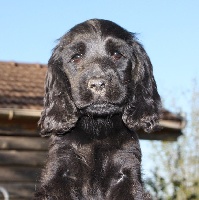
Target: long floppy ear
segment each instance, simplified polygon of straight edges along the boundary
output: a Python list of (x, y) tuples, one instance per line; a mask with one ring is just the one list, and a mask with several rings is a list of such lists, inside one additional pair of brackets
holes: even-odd
[(70, 130), (73, 126), (74, 127), (78, 119), (78, 113), (75, 104), (74, 104), (70, 95), (70, 85), (65, 73), (62, 70), (62, 60), (58, 57), (59, 51), (57, 54), (55, 50), (49, 61), (48, 65), (48, 69), (46, 77), (45, 88), (44, 105), (44, 109), (42, 112), (41, 117), (39, 121), (39, 124), (41, 128), (41, 136), (47, 136), (53, 134), (63, 134)]
[(133, 86), (132, 97), (124, 110), (123, 119), (124, 123), (126, 124), (128, 128), (135, 130), (142, 128), (146, 132), (150, 132), (157, 127), (159, 121), (161, 106), (161, 102), (160, 97), (158, 93), (156, 83), (154, 79), (152, 65), (150, 60), (147, 54), (141, 44), (134, 40), (132, 46), (132, 73), (134, 85)]

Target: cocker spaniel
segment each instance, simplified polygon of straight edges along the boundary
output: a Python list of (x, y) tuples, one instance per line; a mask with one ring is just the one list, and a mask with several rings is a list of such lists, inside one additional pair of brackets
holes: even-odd
[(151, 62), (143, 47), (137, 40), (134, 34), (127, 31), (113, 22), (106, 20), (92, 19), (77, 25), (62, 37), (53, 52), (48, 64), (48, 69), (45, 86), (44, 108), (39, 122), (42, 136), (50, 136), (51, 141), (50, 146), (48, 160), (41, 179), (41, 185), (35, 195), (35, 199), (40, 200), (144, 200), (151, 199), (150, 195), (144, 191), (144, 186), (141, 177), (141, 152), (138, 137), (135, 130), (142, 128), (147, 132), (152, 131), (158, 124), (161, 103), (153, 75)]

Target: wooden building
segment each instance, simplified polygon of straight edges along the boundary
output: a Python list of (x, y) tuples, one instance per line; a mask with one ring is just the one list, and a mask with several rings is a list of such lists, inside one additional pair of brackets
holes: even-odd
[[(0, 192), (2, 187), (9, 196), (9, 199), (17, 200), (30, 199), (32, 197), (36, 187), (36, 182), (40, 175), (42, 166), (44, 165), (46, 159), (48, 146), (48, 139), (40, 137), (37, 122), (40, 116), (44, 91), (44, 82), (46, 70), (46, 65), (17, 63), (13, 62), (0, 62)], [(155, 140), (160, 140), (175, 141), (182, 133), (182, 129), (184, 126), (184, 121), (182, 117), (174, 114), (166, 110), (163, 110), (163, 114), (160, 123), (162, 125), (162, 129), (156, 132), (149, 134), (140, 131), (139, 134), (140, 139)], [(0, 193), (0, 200), (3, 199), (1, 192)]]

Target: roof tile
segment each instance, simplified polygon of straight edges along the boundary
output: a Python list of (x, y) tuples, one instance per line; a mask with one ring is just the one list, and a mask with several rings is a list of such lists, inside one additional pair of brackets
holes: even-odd
[(0, 62), (0, 108), (13, 108), (36, 109), (42, 109), (43, 102), (44, 88), (44, 81), (47, 67), (46, 65), (32, 64), (19, 63), (7, 62)]

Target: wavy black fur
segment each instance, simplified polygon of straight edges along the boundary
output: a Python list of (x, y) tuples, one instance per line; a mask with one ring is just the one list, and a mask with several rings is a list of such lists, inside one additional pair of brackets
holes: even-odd
[(45, 87), (44, 108), (39, 122), (42, 136), (51, 136), (51, 143), (49, 153), (48, 161), (42, 175), (41, 182), (41, 186), (35, 194), (35, 199), (42, 200), (53, 200), (57, 199), (64, 200), (146, 200), (150, 199), (150, 195), (145, 193), (143, 183), (141, 177), (141, 152), (137, 135), (134, 131), (141, 128), (148, 132), (153, 131), (158, 124), (161, 103), (152, 71), (152, 65), (149, 58), (142, 45), (139, 43), (134, 34), (127, 31), (113, 22), (106, 20), (92, 19), (77, 25), (74, 27), (60, 39), (58, 44), (55, 48), (49, 61)]

